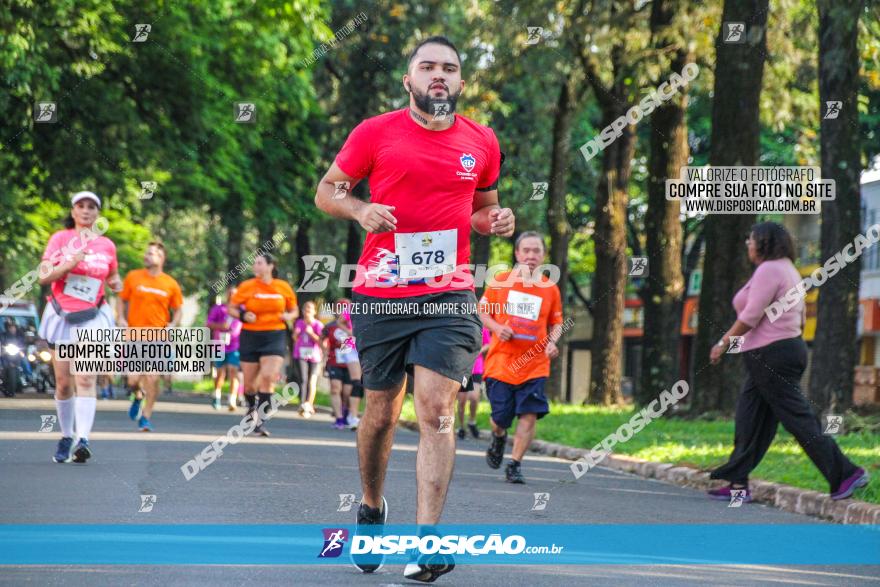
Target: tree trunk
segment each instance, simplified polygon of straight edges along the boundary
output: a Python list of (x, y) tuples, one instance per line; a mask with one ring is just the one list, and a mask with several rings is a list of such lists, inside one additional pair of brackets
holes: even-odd
[[(823, 205), (821, 215), (821, 259), (831, 258), (860, 232), (860, 135), (851, 129), (858, 129), (859, 57), (857, 43), (859, 18), (863, 9), (864, 0), (819, 0), (819, 87), (820, 113), (825, 114), (827, 101), (842, 101), (838, 118), (820, 120), (822, 178), (836, 180), (836, 200)], [(828, 280), (819, 290), (817, 326), (813, 347), (809, 394), (813, 404), (821, 410), (838, 411), (850, 408), (852, 401), (854, 370), (858, 357), (857, 323), (859, 302), (860, 262), (854, 262), (843, 267), (838, 275)]]
[[(681, 265), (682, 232), (679, 202), (665, 200), (665, 179), (678, 177), (680, 167), (687, 165), (688, 153), (686, 112), (687, 102), (687, 91), (683, 87), (678, 94), (655, 110), (651, 117), (651, 128), (648, 187), (648, 205), (645, 218), (646, 252), (648, 263), (648, 277), (640, 293), (644, 306), (643, 347), (641, 380), (635, 391), (635, 400), (638, 405), (645, 405), (649, 403), (678, 379), (678, 350), (681, 300), (685, 289)], [(651, 22), (656, 46), (661, 47), (667, 43), (668, 32), (674, 16), (682, 7), (675, 1), (655, 0), (652, 10)], [(680, 49), (670, 64), (672, 71), (679, 73), (692, 58), (685, 49)]]
[[(554, 264), (559, 268), (559, 277), (557, 283), (563, 304), (565, 306), (568, 269), (568, 250), (571, 233), (571, 227), (568, 221), (565, 202), (566, 188), (566, 170), (569, 165), (569, 156), (571, 145), (571, 130), (577, 101), (574, 91), (572, 73), (564, 78), (560, 87), (552, 133), (551, 161), (550, 178), (548, 188), (548, 230), (550, 238), (549, 263)], [(555, 400), (562, 400), (563, 382), (562, 359), (567, 351), (567, 343), (564, 335), (556, 342), (560, 355), (551, 362), (551, 369), (547, 387), (548, 396)]]
[[(241, 258), (242, 240), (245, 226), (243, 217), (241, 211), (242, 210), (241, 199), (237, 194), (233, 193), (225, 206), (225, 210), (221, 212), (221, 219), (226, 230), (227, 235), (225, 255), (226, 253), (227, 272), (232, 271), (242, 259)], [(242, 277), (236, 275), (235, 282), (241, 281)], [(250, 269), (246, 267), (246, 271)]]
[[(742, 362), (739, 357), (726, 356), (718, 366), (709, 366), (710, 349), (737, 319), (732, 304), (733, 295), (747, 280), (751, 271), (744, 242), (755, 219), (754, 215), (710, 215), (706, 218), (704, 227), (706, 244), (702, 289), (699, 302), (699, 320), (695, 356), (695, 382), (692, 399), (695, 409), (701, 412), (711, 410), (732, 411), (743, 375)], [(759, 103), (766, 52), (766, 27), (769, 0), (725, 0), (722, 22), (745, 22), (747, 38), (746, 44), (723, 43), (723, 29), (716, 38), (716, 58), (710, 160), (711, 166), (755, 166), (759, 157)]]
[[(626, 125), (620, 137), (603, 151), (602, 168), (596, 195), (596, 216), (594, 237), (596, 265), (591, 292), (594, 309), (594, 322), (591, 349), (591, 377), (589, 402), (609, 405), (623, 402), (621, 390), (624, 297), (627, 275), (626, 234), (626, 219), (628, 200), (628, 186), (635, 143), (634, 126)], [(627, 102), (619, 95), (613, 107), (604, 111), (601, 128), (605, 128), (627, 111)]]
[[(294, 245), (297, 271), (295, 280), (297, 284), (302, 284), (305, 274), (305, 268), (303, 258), (306, 255), (311, 254), (311, 248), (309, 235), (309, 231), (311, 223), (307, 220), (302, 220), (298, 225)], [(306, 292), (302, 292), (298, 295), (302, 296), (302, 301), (314, 298), (317, 294), (311, 294)]]

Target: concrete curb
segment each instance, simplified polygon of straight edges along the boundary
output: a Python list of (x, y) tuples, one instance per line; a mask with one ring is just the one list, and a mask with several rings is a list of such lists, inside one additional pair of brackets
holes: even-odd
[[(751, 480), (752, 501), (769, 505), (788, 512), (811, 516), (842, 524), (880, 524), (880, 505), (850, 499), (833, 501), (828, 494), (760, 480)], [(600, 466), (680, 486), (706, 490), (726, 485), (724, 481), (710, 480), (708, 472), (685, 466), (678, 466), (668, 463), (657, 463), (629, 456), (612, 454), (601, 461)], [(530, 448), (531, 452), (573, 461), (589, 454), (587, 450), (535, 439)], [(419, 431), (418, 422), (401, 420), (398, 425), (411, 430)], [(488, 438), (492, 431), (481, 430), (481, 437)], [(512, 446), (512, 436), (508, 436), (508, 444)]]

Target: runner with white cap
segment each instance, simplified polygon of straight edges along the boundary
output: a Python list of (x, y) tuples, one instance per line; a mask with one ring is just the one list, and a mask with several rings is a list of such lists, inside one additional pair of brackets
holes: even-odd
[[(107, 221), (99, 216), (102, 201), (94, 192), (80, 191), (72, 197), (70, 214), (65, 223), (65, 229), (55, 233), (50, 237), (39, 267), (39, 283), (44, 286), (51, 285), (51, 292), (41, 320), (39, 335), (47, 341), (53, 356), (52, 362), (56, 380), (55, 403), (62, 436), (53, 459), (59, 463), (67, 462), (84, 463), (92, 456), (88, 438), (95, 418), (97, 374), (70, 376), (70, 361), (58, 361), (53, 357), (56, 343), (76, 340), (72, 329), (114, 328), (114, 319), (109, 305), (105, 303), (105, 285), (114, 292), (122, 291), (122, 282), (119, 276), (115, 243), (103, 235), (107, 228)], [(78, 440), (74, 450), (74, 423)]]

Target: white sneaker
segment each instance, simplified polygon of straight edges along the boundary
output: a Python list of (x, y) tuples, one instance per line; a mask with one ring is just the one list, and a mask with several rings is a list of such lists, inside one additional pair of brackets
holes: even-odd
[(350, 430), (356, 430), (359, 424), (360, 420), (357, 416), (352, 416), (354, 415), (348, 414), (346, 422)]

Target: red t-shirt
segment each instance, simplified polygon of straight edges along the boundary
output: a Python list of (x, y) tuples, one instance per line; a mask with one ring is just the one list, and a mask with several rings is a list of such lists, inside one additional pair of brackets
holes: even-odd
[(346, 363), (340, 363), (337, 359), (337, 350), (343, 350), (344, 341), (349, 338), (349, 334), (332, 321), (324, 330), (323, 336), (327, 339), (328, 354), (326, 363), (328, 367), (345, 367)]
[[(371, 202), (394, 206), (393, 214), (397, 219), (397, 231), (366, 235), (354, 292), (377, 297), (402, 298), (453, 290), (474, 289), (470, 272), (460, 266), (469, 264), (471, 220), (476, 189), (491, 186), (499, 177), (501, 157), (497, 138), (491, 129), (457, 114), (453, 126), (443, 131), (428, 131), (413, 120), (407, 107), (365, 120), (352, 131), (336, 158), (336, 163), (343, 172), (356, 179), (369, 178)], [(425, 284), (425, 272), (441, 276), (434, 281), (440, 285), (433, 287)]]

